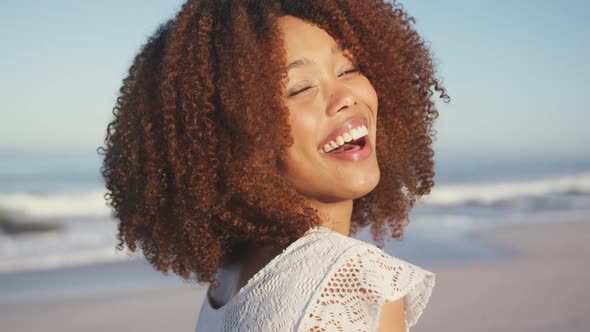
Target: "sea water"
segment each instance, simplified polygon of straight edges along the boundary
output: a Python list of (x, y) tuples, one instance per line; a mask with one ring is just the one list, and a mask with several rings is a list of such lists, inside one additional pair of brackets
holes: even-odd
[[(15, 223), (36, 223), (57, 227), (54, 231), (27, 232), (16, 234), (0, 233), (0, 298), (17, 297), (29, 292), (61, 293), (87, 287), (57, 276), (68, 274), (85, 276), (92, 289), (114, 289), (169, 281), (158, 272), (152, 271), (137, 253), (115, 251), (117, 222), (112, 217), (104, 198), (106, 191), (99, 170), (103, 159), (95, 151), (81, 152), (2, 151), (0, 153), (0, 213)], [(517, 223), (552, 222), (574, 218), (583, 218), (590, 215), (590, 155), (518, 154), (436, 153), (435, 184), (430, 194), (419, 199), (411, 213), (402, 241), (387, 240), (385, 248), (386, 252), (418, 264), (442, 264), (459, 260), (493, 259), (502, 255), (502, 251), (475, 240), (471, 235), (478, 230)], [(368, 229), (364, 229), (356, 237), (366, 241), (372, 241)], [(96, 272), (101, 265), (104, 271), (111, 271), (110, 276)], [(126, 281), (116, 276), (116, 272), (131, 278)], [(88, 276), (102, 275), (99, 279)]]

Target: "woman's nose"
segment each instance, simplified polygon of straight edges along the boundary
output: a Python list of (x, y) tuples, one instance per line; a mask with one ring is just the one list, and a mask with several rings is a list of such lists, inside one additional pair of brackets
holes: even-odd
[(357, 103), (353, 92), (351, 88), (342, 83), (338, 83), (334, 85), (330, 91), (327, 103), (327, 111), (328, 115), (333, 115), (336, 113), (348, 108), (353, 105)]

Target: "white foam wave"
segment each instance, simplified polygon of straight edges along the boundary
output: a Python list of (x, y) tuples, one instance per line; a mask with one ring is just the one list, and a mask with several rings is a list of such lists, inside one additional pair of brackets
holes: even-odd
[(467, 203), (472, 203), (491, 204), (511, 200), (522, 197), (536, 197), (554, 194), (562, 194), (574, 192), (585, 194), (590, 194), (590, 172), (584, 173), (556, 176), (545, 178), (517, 181), (504, 181), (490, 182), (470, 183), (451, 185), (435, 186), (430, 194), (420, 199), (420, 202), (429, 205), (459, 205)]
[[(428, 205), (441, 205), (448, 206), (474, 203), (490, 205), (524, 197), (537, 197), (545, 195), (573, 192), (584, 194), (590, 194), (590, 172), (518, 181), (494, 181), (471, 183), (439, 185), (435, 186), (430, 194), (420, 199), (420, 203)], [(94, 217), (110, 217), (110, 210), (103, 197), (105, 192), (102, 188), (81, 192), (56, 193), (46, 194), (22, 193), (0, 193), (0, 209), (18, 212), (34, 218)]]
[(81, 217), (104, 217), (110, 215), (110, 208), (107, 206), (103, 196), (106, 192), (102, 190), (93, 190), (84, 192), (68, 193), (36, 194), (30, 193), (0, 193), (0, 209), (22, 213), (26, 216), (37, 218)]
[(141, 260), (143, 257), (135, 256), (128, 256), (123, 253), (114, 253), (109, 247), (108, 249), (85, 252), (73, 252), (66, 255), (56, 254), (50, 254), (38, 257), (29, 257), (4, 261), (0, 262), (0, 273), (5, 273), (21, 271), (32, 271), (47, 270), (64, 267), (69, 267), (90, 264), (124, 261)]
[(124, 251), (116, 251), (117, 240), (115, 235), (116, 231), (115, 223), (107, 219), (98, 219), (65, 223), (61, 231), (36, 234), (28, 234), (20, 236), (10, 236), (0, 233), (0, 272), (50, 269), (59, 267), (79, 265), (93, 263), (130, 260), (140, 257), (139, 252), (133, 253), (125, 247)]

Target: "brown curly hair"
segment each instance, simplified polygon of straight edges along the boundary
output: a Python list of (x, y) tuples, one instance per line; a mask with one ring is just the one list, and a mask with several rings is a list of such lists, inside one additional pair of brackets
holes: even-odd
[(170, 269), (187, 281), (195, 276), (197, 282), (210, 281), (217, 270), (232, 254), (250, 243), (287, 244), (302, 236), (305, 231), (321, 223), (316, 210), (311, 208), (278, 171), (279, 162), (293, 142), (288, 121), (289, 113), (281, 96), (286, 61), (281, 34), (275, 22), (279, 16), (291, 15), (315, 24), (349, 48), (364, 75), (371, 81), (379, 99), (376, 147), (381, 175), (379, 184), (372, 192), (353, 201), (351, 234), (370, 224), (374, 239), (381, 248), (388, 225), (394, 238), (401, 239), (408, 215), (417, 198), (429, 193), (434, 184), (434, 166), (432, 144), (436, 132), (432, 127), (438, 113), (431, 98), (435, 89), (447, 103), (449, 98), (437, 80), (430, 51), (412, 26), (415, 21), (400, 4), (381, 1), (327, 0), (189, 0), (175, 17), (159, 27), (136, 56), (122, 85), (113, 111), (114, 119), (108, 126), (104, 146), (97, 148), (104, 157), (101, 169), (108, 191), (104, 196), (118, 222), (118, 251), (126, 244), (133, 253), (139, 245), (148, 262), (167, 276)]

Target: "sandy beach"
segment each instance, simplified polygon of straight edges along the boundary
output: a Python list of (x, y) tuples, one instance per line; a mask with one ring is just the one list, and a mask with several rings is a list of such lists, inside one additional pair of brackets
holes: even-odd
[[(590, 255), (590, 221), (565, 221), (552, 223), (515, 225), (482, 232), (475, 235), (478, 239), (509, 249), (514, 253), (510, 259), (491, 262), (456, 264), (445, 266), (423, 266), (437, 274), (437, 282), (430, 303), (417, 325), (412, 328), (412, 332), (449, 331), (563, 331), (576, 332), (588, 331), (590, 327), (590, 289), (587, 284), (590, 279), (590, 268), (587, 263)], [(7, 332), (42, 331), (143, 331), (193, 331), (204, 293), (199, 286), (173, 285), (154, 289), (107, 295), (97, 295), (59, 299), (29, 300), (0, 304), (0, 314), (1, 330)]]
[(590, 255), (590, 223), (586, 221), (565, 221), (552, 223), (511, 226), (491, 232), (484, 232), (477, 235), (480, 239), (514, 250), (514, 257), (508, 261), (441, 268), (436, 268), (437, 282), (429, 306), (412, 332), (451, 331), (455, 332), (480, 331), (488, 331), (585, 332), (590, 330), (590, 268), (588, 264)]

